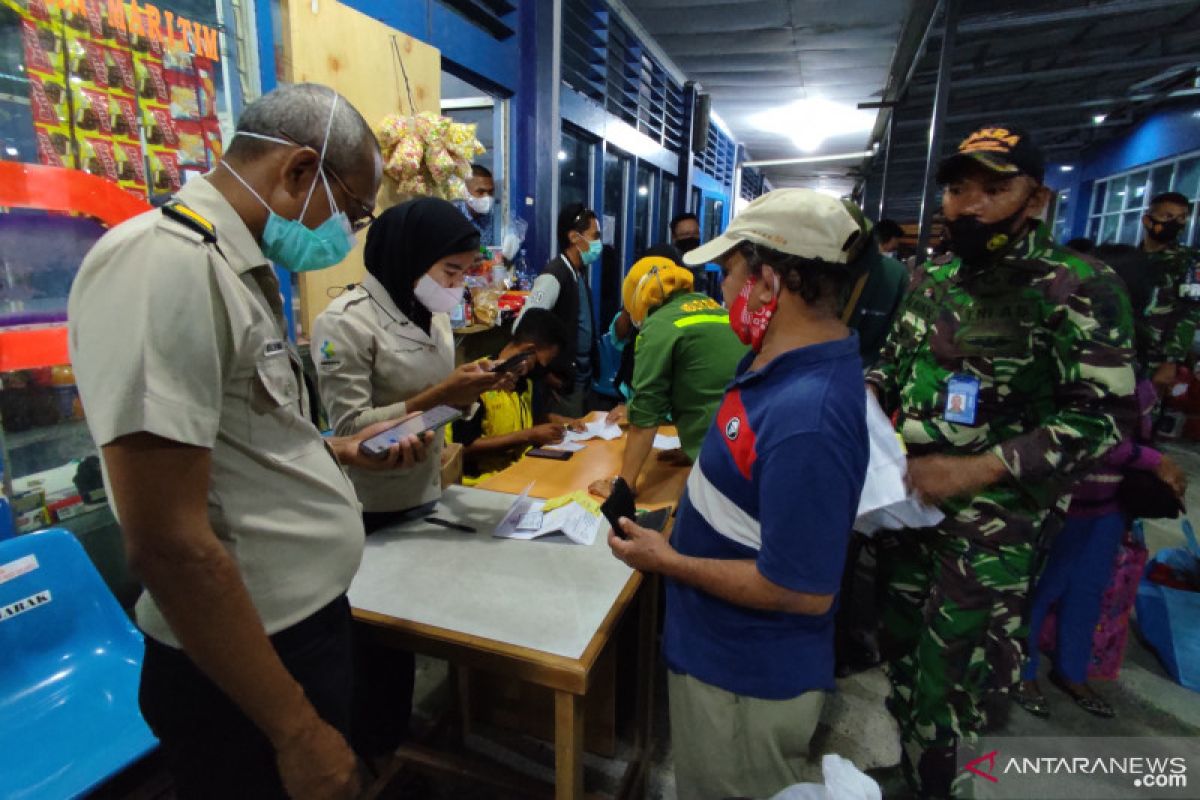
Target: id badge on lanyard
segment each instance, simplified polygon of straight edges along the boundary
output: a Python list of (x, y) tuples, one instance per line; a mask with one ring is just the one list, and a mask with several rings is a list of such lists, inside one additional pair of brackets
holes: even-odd
[(976, 424), (980, 382), (976, 376), (961, 374), (955, 374), (950, 377), (947, 383), (946, 403), (942, 417), (949, 422), (973, 427)]
[(1200, 302), (1200, 264), (1194, 264), (1188, 269), (1184, 280), (1179, 289), (1179, 296), (1183, 299), (1189, 300), (1195, 302)]

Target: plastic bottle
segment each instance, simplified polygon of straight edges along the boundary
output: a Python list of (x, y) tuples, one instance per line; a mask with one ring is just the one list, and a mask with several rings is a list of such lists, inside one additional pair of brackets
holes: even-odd
[(521, 249), (518, 254), (514, 266), (516, 274), (517, 284), (515, 288), (524, 291), (529, 291), (532, 287), (533, 277), (530, 273), (525, 249)]
[(77, 419), (77, 408), (81, 408), (78, 401), (78, 393), (73, 371), (71, 365), (58, 365), (51, 368), (50, 379), (50, 386), (56, 409), (60, 420), (66, 420)]

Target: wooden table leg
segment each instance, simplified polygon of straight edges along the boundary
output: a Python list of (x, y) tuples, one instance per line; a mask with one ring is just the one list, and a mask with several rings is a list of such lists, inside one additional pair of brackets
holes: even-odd
[(555, 699), (555, 800), (580, 800), (583, 796), (583, 769), (582, 758), (584, 727), (583, 697), (564, 691), (556, 691)]

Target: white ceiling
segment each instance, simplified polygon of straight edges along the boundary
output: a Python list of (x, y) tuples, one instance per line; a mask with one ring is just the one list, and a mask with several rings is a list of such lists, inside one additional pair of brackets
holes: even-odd
[[(855, 111), (856, 103), (880, 99), (910, 0), (624, 0), (627, 7), (678, 67), (712, 96), (712, 107), (737, 140), (746, 146), (751, 161), (860, 152), (868, 148), (876, 111)], [(773, 187), (805, 186), (849, 193), (855, 182), (847, 172), (862, 165), (862, 158), (836, 162), (763, 168)], [(826, 135), (818, 146), (802, 149), (793, 139), (809, 138), (828, 126), (843, 132)], [(780, 111), (796, 101), (817, 101), (790, 116)]]

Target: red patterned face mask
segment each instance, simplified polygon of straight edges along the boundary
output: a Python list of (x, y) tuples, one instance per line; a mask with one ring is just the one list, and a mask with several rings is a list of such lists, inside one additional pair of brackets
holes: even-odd
[(729, 313), (730, 324), (734, 332), (743, 343), (750, 346), (755, 353), (760, 352), (767, 328), (778, 304), (778, 296), (777, 291), (770, 302), (753, 311), (748, 308), (749, 298), (758, 282), (758, 278), (749, 278), (733, 303)]

